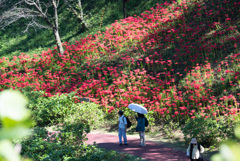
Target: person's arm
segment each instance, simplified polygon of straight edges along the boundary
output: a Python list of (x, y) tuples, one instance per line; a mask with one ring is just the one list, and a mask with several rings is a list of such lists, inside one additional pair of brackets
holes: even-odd
[(204, 151), (204, 149), (202, 145), (200, 145), (200, 153), (203, 153)]

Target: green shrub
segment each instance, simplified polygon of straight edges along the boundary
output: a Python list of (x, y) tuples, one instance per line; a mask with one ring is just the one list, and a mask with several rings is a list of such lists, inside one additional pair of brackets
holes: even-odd
[(99, 127), (100, 124), (103, 119), (103, 113), (102, 111), (97, 104), (88, 102), (79, 103), (75, 103), (74, 99), (80, 99), (79, 97), (75, 96), (75, 93), (71, 92), (73, 93), (51, 96), (53, 97), (44, 97), (44, 92), (42, 91), (36, 91), (30, 92), (29, 93), (27, 89), (23, 92), (30, 98), (30, 102), (27, 107), (31, 110), (33, 118), (39, 127), (40, 126), (45, 126), (67, 122), (72, 122), (70, 123), (79, 122), (84, 122), (91, 126), (92, 129)]
[(189, 145), (190, 141), (193, 137), (197, 138), (198, 142), (200, 142), (203, 146), (208, 147), (212, 145), (215, 145), (219, 141), (225, 139), (234, 135), (233, 132), (233, 124), (227, 122), (222, 118), (217, 121), (216, 119), (208, 118), (203, 118), (200, 116), (198, 116), (194, 119), (188, 120), (185, 125), (186, 126), (182, 127), (182, 131), (184, 135), (185, 143)]
[(32, 113), (33, 118), (39, 126), (45, 126), (49, 124), (54, 124), (63, 123), (66, 116), (70, 115), (71, 113), (75, 112), (75, 105), (73, 97), (74, 97), (74, 93), (67, 94), (57, 95), (50, 97), (45, 97), (43, 96), (43, 92), (38, 92), (34, 91), (36, 92), (32, 92), (30, 98), (31, 100), (28, 106)]
[(90, 130), (88, 125), (84, 123), (81, 124), (79, 123), (75, 124), (66, 124), (60, 128), (62, 129), (62, 130), (58, 132), (48, 132), (45, 128), (41, 127), (38, 127), (34, 129), (34, 133), (32, 136), (22, 139), (20, 142), (22, 146), (22, 150), (21, 154), (26, 157), (31, 158), (35, 160), (60, 160), (77, 160), (83, 155), (85, 150), (84, 147), (83, 142), (86, 138), (86, 134), (89, 133)]
[(83, 122), (84, 123), (77, 122), (79, 123), (72, 123), (74, 124), (69, 123), (65, 123), (65, 124), (62, 129), (62, 126), (60, 132), (60, 138), (64, 144), (68, 145), (70, 144), (74, 144), (79, 145), (84, 143), (82, 142), (86, 140), (86, 134), (90, 132), (90, 127), (87, 123)]
[(148, 120), (149, 123), (148, 127), (151, 128), (155, 125), (155, 117), (154, 116), (155, 112), (153, 111), (149, 111), (145, 116)]
[(167, 138), (173, 138), (175, 136), (175, 132), (180, 129), (179, 126), (180, 128), (179, 122), (169, 121), (167, 123), (166, 121), (164, 125), (163, 126), (162, 131), (166, 134)]
[(74, 105), (74, 111), (72, 111), (71, 115), (68, 115), (65, 120), (67, 122), (84, 122), (90, 125), (91, 129), (99, 128), (103, 120), (104, 114), (102, 110), (98, 108), (100, 106), (94, 103), (86, 102), (82, 102), (84, 103), (79, 103)]

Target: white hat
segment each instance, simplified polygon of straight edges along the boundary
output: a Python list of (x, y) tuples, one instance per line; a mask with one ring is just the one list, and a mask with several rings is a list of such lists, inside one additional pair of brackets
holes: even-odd
[(196, 138), (192, 138), (191, 143), (192, 144), (197, 144), (197, 142)]

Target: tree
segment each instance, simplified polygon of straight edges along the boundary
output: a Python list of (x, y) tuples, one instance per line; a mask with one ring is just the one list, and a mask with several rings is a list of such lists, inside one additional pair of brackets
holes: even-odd
[(126, 2), (129, 2), (131, 0), (123, 0), (123, 10), (124, 18), (126, 18)]
[(81, 0), (65, 0), (65, 2), (67, 5), (69, 9), (77, 18), (79, 22), (82, 26), (83, 31), (84, 30), (87, 30), (88, 29), (88, 25), (85, 20), (84, 16), (83, 11)]
[[(25, 31), (26, 31), (31, 27), (35, 27), (48, 29), (52, 29), (57, 45), (59, 52), (63, 55), (64, 51), (62, 46), (61, 39), (59, 33), (58, 11), (60, 0), (20, 0), (20, 1), (12, 5), (10, 9), (2, 13), (0, 19), (0, 28), (3, 29), (6, 27), (22, 18), (24, 18), (30, 20), (28, 23)], [(0, 0), (2, 3), (0, 4), (4, 4), (6, 0)], [(44, 23), (40, 20), (44, 20), (45, 23)]]

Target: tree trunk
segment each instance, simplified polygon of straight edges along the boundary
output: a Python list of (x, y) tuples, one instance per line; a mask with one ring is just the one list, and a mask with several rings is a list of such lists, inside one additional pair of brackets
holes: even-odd
[(52, 0), (52, 2), (54, 9), (54, 25), (55, 25), (53, 29), (54, 34), (56, 42), (57, 42), (57, 46), (59, 51), (61, 54), (62, 56), (64, 53), (64, 52), (61, 41), (59, 33), (58, 18), (58, 10), (57, 12), (58, 5), (55, 0)]
[(58, 29), (54, 28), (56, 29), (53, 29), (54, 34), (58, 49), (62, 56), (64, 53), (64, 51), (62, 45), (61, 40)]

